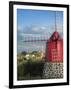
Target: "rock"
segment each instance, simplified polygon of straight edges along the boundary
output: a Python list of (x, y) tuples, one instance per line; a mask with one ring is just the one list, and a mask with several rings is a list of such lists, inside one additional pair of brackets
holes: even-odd
[(63, 63), (59, 62), (61, 63), (53, 62), (55, 63), (47, 62), (44, 64), (43, 77), (48, 79), (55, 78), (63, 78)]

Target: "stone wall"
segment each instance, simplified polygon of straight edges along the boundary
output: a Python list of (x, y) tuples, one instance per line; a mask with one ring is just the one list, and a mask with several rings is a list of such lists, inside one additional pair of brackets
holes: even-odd
[(49, 79), (50, 79), (54, 78), (52, 79), (57, 78), (63, 78), (63, 63), (59, 63), (55, 62), (56, 63), (47, 62), (44, 64), (43, 77)]

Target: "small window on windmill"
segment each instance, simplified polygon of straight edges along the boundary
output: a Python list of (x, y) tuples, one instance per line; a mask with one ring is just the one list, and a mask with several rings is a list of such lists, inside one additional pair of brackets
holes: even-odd
[(55, 59), (57, 59), (57, 49), (52, 49), (52, 57), (53, 61)]
[(52, 54), (53, 56), (57, 55), (57, 49), (52, 49)]

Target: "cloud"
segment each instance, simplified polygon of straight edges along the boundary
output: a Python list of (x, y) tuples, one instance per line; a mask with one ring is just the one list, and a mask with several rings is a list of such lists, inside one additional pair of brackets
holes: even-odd
[[(18, 30), (18, 35), (17, 33), (18, 37), (18, 40), (33, 39), (33, 38), (37, 39), (40, 38), (38, 39), (44, 38), (48, 39), (47, 38), (49, 39), (52, 34), (55, 30), (55, 28), (53, 24), (51, 27), (45, 26), (38, 26), (34, 25), (32, 26), (26, 26), (23, 30), (23, 31)], [(57, 31), (61, 34), (62, 37), (63, 29), (62, 31), (62, 26), (58, 25), (60, 26), (56, 27)]]
[(24, 34), (44, 34), (44, 31), (45, 33), (47, 28), (45, 27), (31, 26), (29, 27), (30, 26), (28, 26), (24, 28), (23, 31)]
[[(55, 30), (55, 27), (52, 25), (51, 27), (45, 26), (28, 26), (26, 27), (22, 30), (18, 30), (17, 33), (17, 37), (18, 45), (17, 43), (18, 47), (17, 48), (18, 52), (20, 52), (24, 50), (26, 51), (30, 50), (29, 51), (37, 50), (41, 50), (43, 45), (45, 51), (45, 43), (47, 42), (41, 42), (43, 43), (38, 42), (34, 43), (36, 42), (29, 43), (25, 43), (24, 40), (36, 40), (34, 39), (38, 40), (39, 38), (39, 40), (43, 39), (41, 40), (46, 39), (46, 40), (49, 39), (52, 34)], [(57, 28), (57, 30), (60, 34), (61, 38), (63, 35), (63, 33), (62, 26), (59, 25)]]
[(31, 51), (31, 52), (36, 50), (37, 52), (37, 50), (41, 51), (43, 47), (44, 52), (45, 50), (46, 43), (38, 42), (36, 42), (32, 43), (34, 42), (30, 43), (26, 42), (28, 43), (20, 42), (18, 42), (17, 49), (18, 52), (27, 51)]

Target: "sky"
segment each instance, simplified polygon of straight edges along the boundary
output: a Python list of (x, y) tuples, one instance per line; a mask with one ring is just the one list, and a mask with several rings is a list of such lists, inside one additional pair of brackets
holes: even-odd
[(38, 39), (38, 36), (40, 40), (42, 36), (42, 39), (45, 35), (47, 39), (48, 38), (49, 38), (55, 30), (55, 21), (56, 23), (56, 29), (62, 36), (63, 30), (62, 31), (63, 25), (63, 11), (55, 11), (43, 10), (39, 10), (23, 9), (17, 9), (17, 40), (18, 42), (17, 47), (17, 51), (19, 52), (26, 51), (41, 50), (42, 46), (45, 50), (45, 42), (41, 43), (43, 42), (31, 43), (26, 43), (22, 41), (27, 39), (27, 38), (31, 39), (35, 37)]

